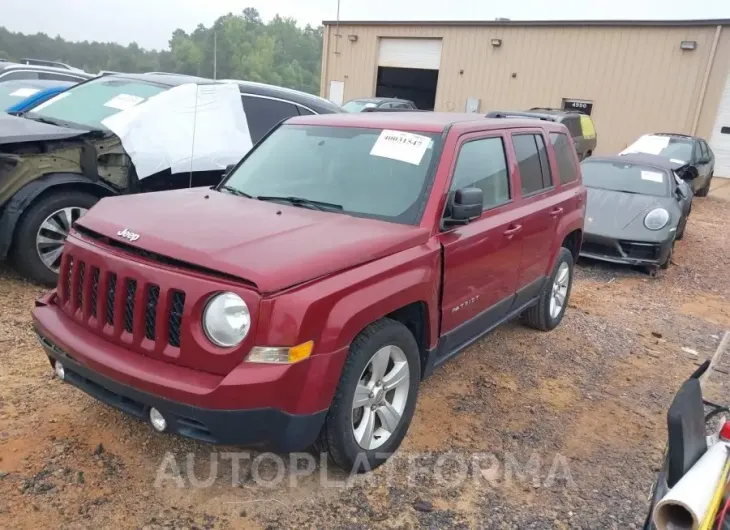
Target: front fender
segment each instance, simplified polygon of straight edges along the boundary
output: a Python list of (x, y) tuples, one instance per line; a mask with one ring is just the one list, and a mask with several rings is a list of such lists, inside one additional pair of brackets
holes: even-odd
[(30, 182), (20, 189), (8, 200), (0, 214), (0, 260), (4, 259), (9, 251), (16, 226), (24, 211), (43, 193), (55, 187), (63, 187), (78, 186), (82, 189), (100, 197), (104, 197), (118, 194), (114, 189), (100, 181), (93, 181), (81, 174), (71, 173), (51, 173)]

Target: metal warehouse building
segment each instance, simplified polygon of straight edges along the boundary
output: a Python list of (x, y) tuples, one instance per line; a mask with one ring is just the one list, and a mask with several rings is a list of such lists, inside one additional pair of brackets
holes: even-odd
[(321, 94), (338, 103), (356, 98), (375, 96), (399, 97), (412, 100), (421, 108), (455, 112), (544, 107), (580, 109), (591, 114), (598, 134), (597, 154), (615, 153), (645, 132), (673, 132), (698, 135), (708, 139), (716, 155), (716, 175), (730, 177), (730, 20), (654, 21), (548, 21), (521, 22), (500, 20), (481, 22), (325, 22)]

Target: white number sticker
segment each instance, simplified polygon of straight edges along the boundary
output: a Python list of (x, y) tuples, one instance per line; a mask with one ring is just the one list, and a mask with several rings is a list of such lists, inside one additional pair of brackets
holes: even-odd
[(383, 130), (370, 152), (372, 156), (382, 157), (409, 163), (415, 165), (419, 165), (426, 151), (430, 146), (431, 142), (430, 138), (420, 135), (401, 131), (387, 130)]
[(641, 176), (642, 180), (645, 180), (659, 183), (663, 183), (663, 174), (661, 173), (649, 171), (641, 171)]

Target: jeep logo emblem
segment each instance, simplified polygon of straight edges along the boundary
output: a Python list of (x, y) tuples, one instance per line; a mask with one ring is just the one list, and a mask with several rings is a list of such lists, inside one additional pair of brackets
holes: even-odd
[(130, 241), (130, 242), (134, 242), (140, 238), (140, 235), (125, 228), (117, 233), (117, 235), (126, 239)]

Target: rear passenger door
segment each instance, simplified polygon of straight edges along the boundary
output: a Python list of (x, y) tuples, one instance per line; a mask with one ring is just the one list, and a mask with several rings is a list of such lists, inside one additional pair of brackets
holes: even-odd
[(541, 291), (552, 264), (552, 250), (559, 222), (564, 214), (566, 206), (557, 195), (557, 186), (549, 158), (547, 146), (548, 140), (540, 129), (535, 130), (520, 130), (511, 133), (511, 143), (517, 163), (520, 186), (520, 211), (522, 216), (523, 236), (523, 246), (518, 275), (516, 307), (528, 302)]
[(465, 134), (460, 140), (452, 170), (449, 202), (458, 188), (477, 187), (484, 191), (483, 215), (467, 224), (446, 227), (439, 236), (444, 249), (444, 274), (442, 308), (442, 330), (446, 341), (444, 351), (451, 352), (501, 320), (508, 313), (513, 301), (522, 249), (521, 221), (513, 200), (513, 183), (507, 162), (506, 149), (507, 138), (500, 133), (484, 133)]
[(250, 94), (242, 94), (242, 102), (253, 144), (255, 144), (259, 141), (272, 129), (282, 121), (288, 118), (299, 115), (297, 108), (294, 104), (282, 100)]

